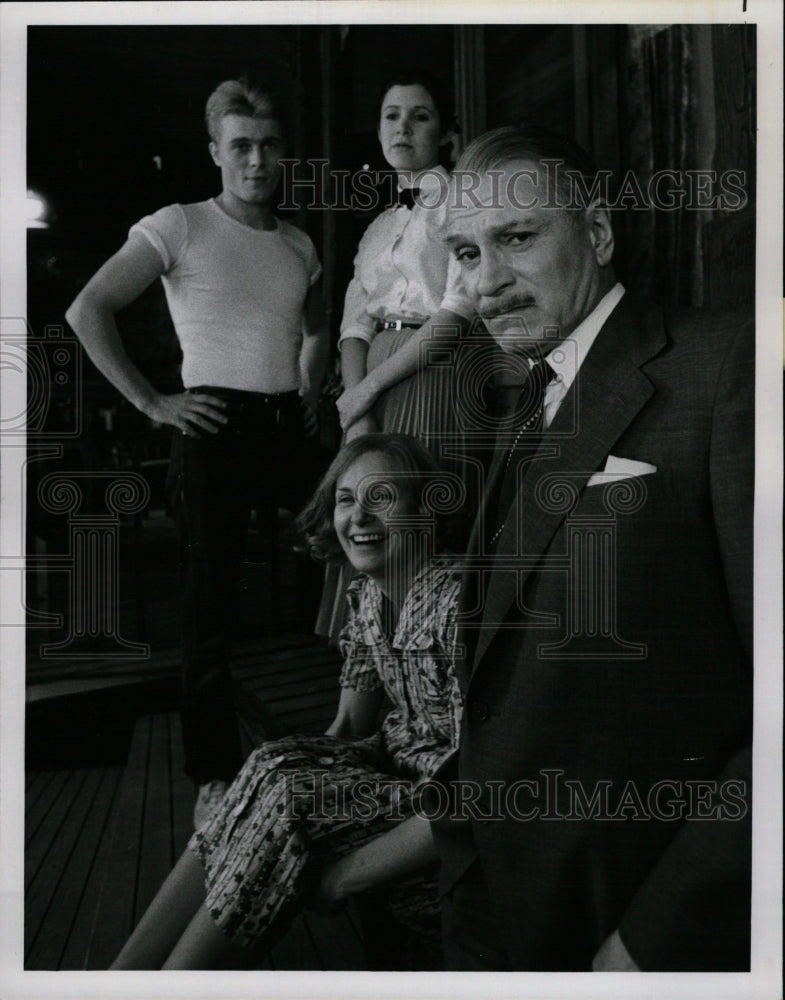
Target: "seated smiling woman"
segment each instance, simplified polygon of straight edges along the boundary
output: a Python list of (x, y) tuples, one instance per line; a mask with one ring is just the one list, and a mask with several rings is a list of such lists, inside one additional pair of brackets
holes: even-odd
[[(415, 814), (411, 796), (457, 746), (461, 705), (459, 688), (453, 671), (458, 575), (448, 557), (432, 555), (443, 523), (428, 514), (424, 501), (443, 478), (430, 454), (416, 439), (403, 435), (369, 434), (350, 441), (336, 457), (298, 522), (315, 553), (326, 559), (343, 553), (358, 574), (348, 592), (349, 618), (340, 642), (344, 663), (340, 678), (341, 692), (336, 717), (324, 736), (291, 736), (263, 744), (250, 755), (221, 804), (191, 841), (111, 968), (116, 969), (159, 969), (251, 968), (281, 935), (305, 902), (331, 910), (356, 893), (415, 874), (434, 860), (429, 822)], [(392, 898), (403, 923), (409, 913), (436, 912), (436, 886), (431, 870)], [(385, 693), (391, 706), (379, 725), (378, 717)]]

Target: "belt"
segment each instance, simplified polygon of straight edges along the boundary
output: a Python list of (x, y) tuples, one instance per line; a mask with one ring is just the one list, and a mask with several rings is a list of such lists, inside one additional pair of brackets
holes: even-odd
[(297, 390), (278, 393), (266, 393), (206, 385), (186, 389), (190, 393), (203, 393), (213, 395), (224, 401), (226, 408), (222, 411), (228, 422), (223, 428), (230, 433), (239, 434), (268, 425), (271, 420), (278, 426), (287, 415), (300, 413), (300, 398)]
[(212, 394), (230, 403), (243, 404), (255, 404), (262, 403), (266, 405), (283, 404), (297, 401), (299, 397), (298, 389), (277, 393), (265, 393), (248, 390), (243, 390), (207, 385), (201, 385), (196, 387), (190, 387), (186, 391), (192, 394), (197, 393)]
[(376, 327), (377, 332), (384, 330), (395, 330), (399, 331), (405, 329), (419, 329), (426, 320), (418, 321), (410, 321), (398, 319), (399, 320), (377, 320)]

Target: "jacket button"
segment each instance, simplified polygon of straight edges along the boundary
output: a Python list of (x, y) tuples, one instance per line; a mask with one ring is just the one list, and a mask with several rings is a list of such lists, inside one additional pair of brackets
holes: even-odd
[(475, 720), (482, 722), (487, 721), (490, 715), (490, 711), (488, 705), (482, 701), (475, 701), (473, 704), (473, 711), (472, 713)]

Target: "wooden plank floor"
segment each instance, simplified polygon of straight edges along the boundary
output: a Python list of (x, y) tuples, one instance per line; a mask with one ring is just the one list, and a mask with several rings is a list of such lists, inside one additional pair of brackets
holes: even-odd
[(291, 733), (323, 733), (332, 721), (338, 704), (341, 661), (338, 652), (319, 639), (305, 638), (266, 651), (263, 657), (250, 658), (233, 663), (239, 717), (248, 738), (248, 747), (256, 745), (263, 740)]
[[(32, 772), (27, 779), (26, 840), (25, 968), (29, 970), (86, 970), (107, 968), (190, 837), (193, 791), (183, 773), (178, 713), (162, 713), (139, 718), (126, 767), (88, 768), (67, 772)], [(311, 913), (301, 916), (260, 967), (281, 970), (355, 970), (368, 968), (356, 916), (348, 912), (327, 919)]]
[(122, 775), (122, 768), (114, 766), (35, 776), (36, 780), (29, 783), (26, 813), (25, 902), (25, 967), (31, 969), (85, 968), (74, 956), (64, 965), (66, 953), (74, 951), (75, 940), (91, 921), (85, 915), (95, 891), (96, 883), (102, 881), (104, 874), (100, 863), (101, 843), (106, 833)]
[[(112, 685), (180, 676), (182, 652), (178, 643), (152, 648), (148, 657), (132, 660), (104, 660), (38, 661), (29, 657), (27, 665), (27, 702), (33, 702), (52, 697), (58, 697), (107, 685)], [(291, 656), (296, 662), (301, 652), (311, 649), (322, 649), (337, 658), (337, 652), (329, 648), (323, 640), (301, 632), (286, 631), (278, 633), (237, 639), (233, 644), (232, 669), (239, 677), (267, 672), (267, 656), (289, 650)]]
[[(27, 652), (28, 741), (52, 744), (52, 752), (30, 753), (26, 788), (26, 866), (25, 963), (27, 969), (106, 969), (189, 839), (194, 791), (183, 775), (179, 721), (171, 695), (161, 696), (152, 692), (174, 691), (180, 667), (180, 579), (173, 525), (163, 516), (148, 516), (136, 541), (142, 552), (144, 615), (127, 603), (136, 591), (129, 575), (135, 560), (123, 558), (121, 635), (132, 640), (151, 642), (149, 656), (100, 660), (80, 656), (77, 649), (70, 661), (43, 657), (38, 646), (61, 636), (32, 628)], [(292, 552), (286, 530), (279, 532), (278, 574), (274, 578), (262, 545), (251, 532), (247, 563), (242, 570), (239, 624), (232, 663), (247, 750), (263, 739), (291, 732), (322, 733), (331, 722), (338, 702), (339, 655), (311, 633), (322, 572)], [(307, 913), (272, 951), (264, 967), (274, 969), (367, 969), (358, 918), (352, 907), (342, 917), (327, 920)], [(131, 703), (122, 747), (114, 735), (113, 723), (104, 725), (106, 746), (113, 746), (110, 766), (102, 751), (83, 753), (83, 759), (62, 763), (63, 729), (85, 733), (88, 744), (93, 731), (66, 707), (60, 723), (57, 705)], [(169, 697), (168, 705), (146, 704), (156, 697)]]
[[(66, 625), (48, 630), (31, 621), (27, 633), (26, 678), (29, 687), (58, 689), (82, 680), (151, 679), (155, 676), (179, 674), (182, 603), (182, 583), (179, 567), (179, 547), (175, 524), (161, 509), (151, 509), (133, 532), (122, 528), (119, 561), (117, 626), (123, 639), (149, 644), (149, 653), (130, 656), (98, 655), (98, 650), (86, 638), (55, 657), (44, 652), (46, 644), (63, 640), (67, 635)], [(292, 548), (292, 532), (283, 520), (279, 526), (275, 559), (271, 559), (268, 541), (255, 530), (249, 531), (244, 560), (240, 568), (237, 619), (234, 630), (236, 656), (259, 652), (280, 642), (289, 643), (296, 634), (310, 634), (316, 617), (322, 578), (322, 568)], [(53, 574), (49, 596), (36, 596), (37, 577), (31, 578), (29, 598), (33, 609), (67, 615), (69, 605), (55, 585), (63, 574)]]

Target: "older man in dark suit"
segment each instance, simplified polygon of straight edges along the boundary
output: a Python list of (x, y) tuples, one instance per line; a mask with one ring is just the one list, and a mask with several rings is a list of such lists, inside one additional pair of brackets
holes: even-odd
[(442, 861), (448, 962), (452, 968), (526, 970), (743, 970), (749, 964), (753, 422), (754, 348), (751, 324), (734, 316), (664, 311), (625, 292), (612, 272), (613, 236), (608, 213), (592, 195), (593, 170), (583, 150), (541, 128), (501, 128), (472, 142), (456, 167), (456, 198), (446, 236), (480, 316), (498, 343), (530, 371), (522, 398), (503, 419), (465, 576), (461, 675), (466, 705), (459, 753), (439, 777), (452, 783), (452, 816), (433, 823)]

